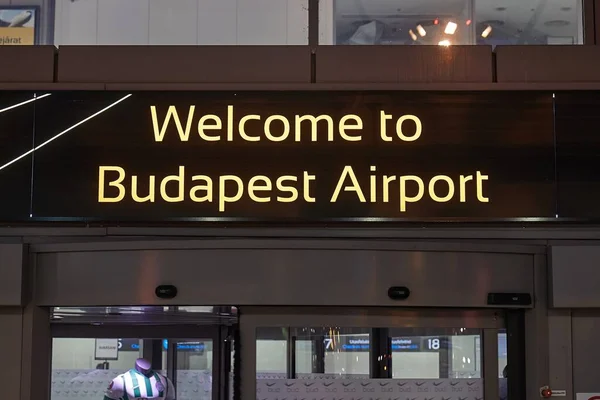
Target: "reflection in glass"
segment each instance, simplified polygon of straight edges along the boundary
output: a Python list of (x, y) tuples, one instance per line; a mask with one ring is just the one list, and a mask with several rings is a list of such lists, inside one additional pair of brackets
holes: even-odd
[(479, 345), (481, 334), (480, 330), (463, 328), (449, 329), (423, 329), (412, 328), (408, 329), (392, 329), (390, 333), (392, 350), (392, 376), (396, 379), (478, 379), (482, 378), (481, 369), (481, 350)]
[[(483, 398), (483, 380), (481, 374), (481, 349), (476, 346), (482, 331), (475, 329), (402, 328), (394, 329), (383, 328), (292, 327), (286, 328), (258, 328), (257, 333), (257, 398), (263, 400), (278, 400), (287, 395), (293, 398), (311, 398), (330, 400), (341, 398), (402, 399), (425, 393), (429, 399), (434, 394), (443, 394), (445, 398), (452, 398), (453, 393), (467, 394), (473, 398)], [(287, 363), (274, 365), (273, 356), (263, 344), (266, 340), (285, 348), (278, 353)], [(275, 373), (264, 373), (267, 369)]]
[(258, 375), (273, 379), (282, 379), (287, 376), (288, 342), (287, 328), (259, 328), (257, 332), (256, 346), (257, 350), (257, 359), (256, 370)]
[[(102, 399), (112, 379), (134, 368), (138, 358), (144, 358), (150, 362), (154, 371), (172, 380), (177, 392), (177, 397), (192, 400), (212, 400), (212, 373), (213, 345), (212, 340), (191, 340), (171, 341), (160, 339), (144, 339), (132, 338), (110, 339), (72, 338), (53, 338), (51, 400), (94, 399)], [(168, 361), (170, 344), (177, 349), (175, 353), (176, 362), (174, 370), (169, 370)], [(110, 354), (101, 352), (98, 347), (105, 342), (108, 346), (114, 340), (117, 350)]]
[(507, 347), (507, 337), (506, 330), (502, 330), (498, 335), (498, 360), (499, 382), (500, 400), (508, 400), (508, 385), (507, 376), (508, 370)]
[(515, 2), (484, 0), (460, 0), (438, 1), (403, 0), (398, 1), (378, 0), (320, 0), (320, 44), (355, 45), (468, 45), (474, 44), (491, 45), (528, 45), (581, 44), (583, 40), (581, 0), (567, 0), (560, 2), (545, 0), (525, 0), (521, 2)]
[(369, 344), (370, 336), (369, 329), (359, 329), (331, 327), (327, 328), (296, 328), (291, 330), (295, 336), (296, 352), (296, 360), (302, 362), (296, 372), (298, 377), (304, 377), (308, 378), (320, 376), (343, 378), (368, 378), (370, 369), (369, 352)]

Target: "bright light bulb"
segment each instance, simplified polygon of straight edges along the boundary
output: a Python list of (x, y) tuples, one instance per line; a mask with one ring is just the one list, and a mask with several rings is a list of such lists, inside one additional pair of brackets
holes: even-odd
[(491, 26), (487, 26), (485, 30), (483, 31), (481, 35), (483, 38), (487, 38), (492, 31), (492, 27)]
[(409, 30), (409, 33), (413, 41), (416, 41), (418, 38), (416, 34), (411, 30), (413, 29)]
[(424, 28), (423, 29), (422, 25), (417, 25), (416, 29), (419, 34), (419, 35), (423, 37), (426, 36), (426, 32)]
[(450, 35), (454, 34), (457, 28), (457, 24), (451, 21), (449, 22), (448, 22), (444, 31), (444, 33)]
[(443, 46), (450, 46), (451, 44), (449, 40), (443, 40), (439, 42), (438, 45)]

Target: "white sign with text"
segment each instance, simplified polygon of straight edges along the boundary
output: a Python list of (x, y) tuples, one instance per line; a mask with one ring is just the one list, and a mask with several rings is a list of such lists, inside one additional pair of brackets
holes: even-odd
[(95, 346), (95, 360), (117, 360), (118, 356), (119, 344), (118, 339), (96, 339)]

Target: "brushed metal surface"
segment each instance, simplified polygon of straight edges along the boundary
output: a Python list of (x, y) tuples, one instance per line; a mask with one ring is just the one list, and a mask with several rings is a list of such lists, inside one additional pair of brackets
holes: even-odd
[(100, 82), (105, 83), (275, 83), (310, 83), (310, 50), (308, 46), (61, 46), (59, 52), (57, 81), (61, 83), (83, 82), (90, 83)]
[(597, 365), (600, 354), (600, 346), (598, 346), (597, 333), (600, 329), (600, 312), (596, 310), (585, 311), (579, 310), (572, 313), (572, 362), (572, 372), (573, 388), (575, 393), (598, 393), (598, 373)]
[(550, 268), (551, 274), (550, 281), (551, 285), (550, 294), (551, 306), (555, 308), (600, 308), (600, 276), (598, 272), (598, 266), (600, 262), (600, 246), (582, 245), (574, 246), (551, 246), (550, 251)]
[[(361, 250), (357, 244), (354, 250), (298, 249), (244, 249), (232, 248), (189, 250), (90, 251), (39, 254), (37, 258), (36, 291), (36, 303), (41, 306), (135, 305), (142, 304), (187, 305), (191, 304), (214, 305), (381, 306), (424, 307), (487, 307), (487, 292), (532, 292), (533, 280), (533, 255), (514, 254), (430, 251)], [(158, 300), (153, 291), (160, 284), (175, 284), (179, 290), (178, 297), (172, 300)], [(387, 298), (388, 287), (397, 285), (409, 286), (412, 294), (407, 301), (397, 302)]]

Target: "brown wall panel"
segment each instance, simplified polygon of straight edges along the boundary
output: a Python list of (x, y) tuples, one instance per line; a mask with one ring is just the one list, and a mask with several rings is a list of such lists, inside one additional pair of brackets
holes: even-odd
[(600, 81), (600, 49), (596, 46), (542, 46), (525, 45), (521, 46), (497, 46), (495, 50), (496, 54), (497, 82), (502, 83), (527, 82), (595, 82)]
[(10, 382), (10, 384), (5, 384), (2, 390), (2, 399), (20, 399), (20, 394), (21, 368), (22, 356), (21, 352), (22, 348), (23, 336), (22, 324), (23, 320), (22, 315), (22, 309), (16, 307), (4, 308), (0, 307), (0, 355), (1, 353), (0, 373), (4, 382)]
[(146, 83), (235, 83), (239, 82), (264, 83), (310, 83), (310, 48), (302, 46), (61, 46), (58, 58), (58, 82)]
[(448, 47), (436, 46), (322, 46), (317, 49), (316, 81), (320, 83), (343, 83), (347, 82), (356, 83), (420, 83), (463, 82), (475, 83), (492, 82), (492, 52), (490, 46), (452, 46)]
[(25, 250), (22, 244), (15, 243), (13, 244), (0, 244), (0, 306), (23, 306), (23, 267)]
[(0, 82), (7, 83), (5, 82), (16, 83), (22, 82), (35, 83), (49, 83), (54, 81), (54, 71), (56, 48), (53, 46), (0, 46)]

